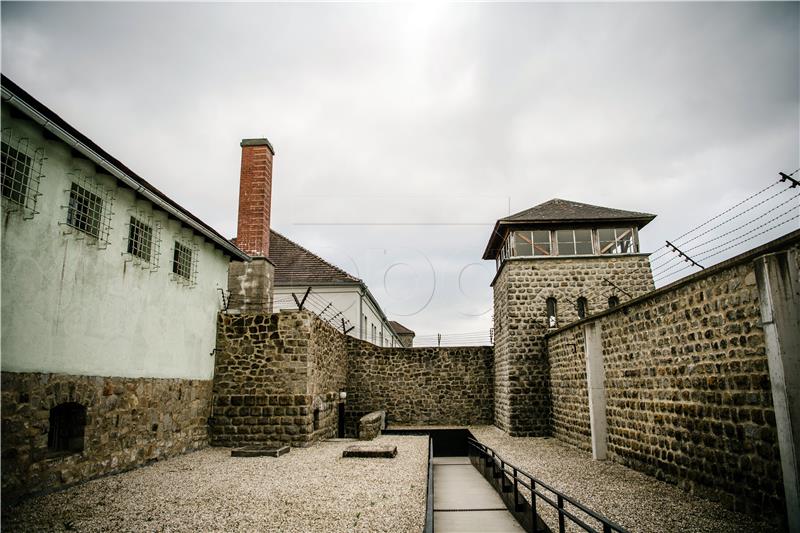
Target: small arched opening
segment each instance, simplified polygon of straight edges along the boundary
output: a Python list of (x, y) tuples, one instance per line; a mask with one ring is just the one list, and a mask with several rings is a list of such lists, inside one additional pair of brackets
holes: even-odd
[(608, 307), (610, 308), (614, 308), (618, 306), (620, 302), (618, 297), (614, 295), (613, 295), (608, 298)]
[(76, 402), (66, 402), (58, 405), (50, 409), (49, 418), (48, 445), (48, 451), (54, 454), (69, 454), (82, 452), (84, 448), (86, 419), (87, 421), (86, 407)]
[(584, 297), (579, 297), (577, 300), (577, 311), (579, 319), (583, 319), (587, 317), (588, 311), (588, 300)]

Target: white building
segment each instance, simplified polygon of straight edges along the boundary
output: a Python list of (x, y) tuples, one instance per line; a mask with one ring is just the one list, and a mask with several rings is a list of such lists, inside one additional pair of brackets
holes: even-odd
[(333, 265), (277, 232), (271, 230), (269, 250), (269, 258), (275, 266), (274, 285), (274, 312), (284, 309), (297, 309), (299, 302), (351, 336), (368, 341), (379, 346), (396, 347), (402, 346), (401, 340), (390, 324), (386, 316), (364, 282), (360, 279)]
[(7, 78), (2, 78), (2, 261), (3, 491), (45, 490), (55, 484), (106, 473), (201, 445), (205, 440), (207, 409), (194, 401), (210, 396), (214, 366), (215, 326), (231, 259), (249, 261), (249, 257), (217, 232), (185, 210)]

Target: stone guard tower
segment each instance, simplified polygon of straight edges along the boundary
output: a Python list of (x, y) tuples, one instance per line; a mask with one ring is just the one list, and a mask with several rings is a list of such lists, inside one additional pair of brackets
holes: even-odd
[(514, 436), (546, 436), (550, 434), (551, 405), (548, 361), (543, 337), (547, 332), (653, 290), (654, 284), (647, 254), (640, 253), (638, 231), (656, 217), (652, 214), (619, 210), (559, 199), (554, 199), (497, 221), (482, 258), (496, 260), (497, 272), (492, 284), (494, 292), (495, 376), (495, 425)]

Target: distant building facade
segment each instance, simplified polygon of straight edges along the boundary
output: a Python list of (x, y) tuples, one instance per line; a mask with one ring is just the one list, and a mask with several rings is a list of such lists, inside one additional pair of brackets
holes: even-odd
[(398, 322), (394, 321), (390, 321), (389, 323), (391, 327), (400, 340), (402, 346), (408, 348), (413, 347), (414, 340), (415, 336), (415, 332), (404, 326)]
[(274, 311), (298, 308), (295, 297), (301, 302), (308, 288), (312, 288), (306, 303), (318, 313), (322, 312), (325, 319), (332, 319), (332, 323), (338, 327), (343, 319), (348, 335), (382, 346), (393, 347), (403, 345), (400, 337), (394, 330), (382, 309), (364, 282), (330, 263), (279, 233), (271, 230), (269, 259), (275, 266), (274, 296), (275, 300)]

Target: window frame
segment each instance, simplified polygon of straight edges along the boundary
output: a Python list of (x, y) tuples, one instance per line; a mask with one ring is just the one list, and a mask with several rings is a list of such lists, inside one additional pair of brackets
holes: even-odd
[[(170, 274), (173, 280), (190, 288), (196, 285), (198, 259), (199, 253), (199, 249), (196, 243), (188, 239), (175, 238), (170, 261), (171, 265), (171, 270)], [(188, 256), (188, 272), (185, 262)]]
[[(42, 195), (39, 191), (41, 180), (45, 177), (43, 171), (45, 156), (44, 148), (32, 145), (30, 139), (21, 136), (10, 127), (2, 128), (0, 138), (0, 179), (0, 193), (4, 210), (10, 212), (22, 211), (22, 219), (28, 220), (40, 213), (36, 210), (38, 198)], [(18, 183), (22, 183), (22, 187), (14, 187)]]

